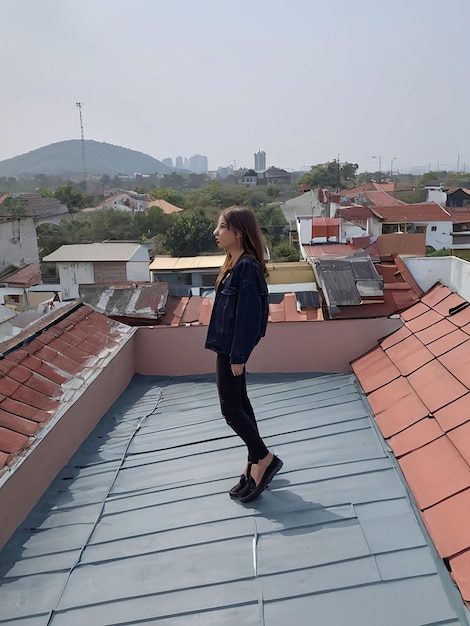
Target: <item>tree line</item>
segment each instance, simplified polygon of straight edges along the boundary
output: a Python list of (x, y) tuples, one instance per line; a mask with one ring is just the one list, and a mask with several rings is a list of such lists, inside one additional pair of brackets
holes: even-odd
[[(39, 251), (41, 259), (62, 245), (108, 241), (129, 240), (152, 242), (152, 255), (192, 256), (214, 253), (218, 250), (213, 237), (213, 231), (220, 211), (234, 205), (248, 206), (253, 210), (259, 221), (273, 260), (299, 260), (298, 250), (288, 244), (288, 224), (278, 204), (272, 204), (269, 190), (236, 186), (223, 188), (215, 182), (201, 188), (189, 190), (183, 193), (170, 188), (152, 190), (151, 195), (156, 198), (162, 198), (185, 209), (178, 213), (166, 214), (159, 206), (154, 206), (145, 211), (135, 212), (106, 208), (90, 212), (80, 212), (84, 194), (77, 188), (61, 190), (61, 201), (73, 204), (76, 211), (69, 219), (64, 219), (58, 224), (44, 224), (37, 227)], [(43, 194), (51, 191), (43, 189)], [(52, 194), (57, 197), (58, 190)]]

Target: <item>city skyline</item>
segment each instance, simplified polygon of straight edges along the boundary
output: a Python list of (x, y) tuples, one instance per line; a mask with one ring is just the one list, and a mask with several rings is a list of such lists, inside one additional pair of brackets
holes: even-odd
[(0, 107), (0, 160), (11, 158), (49, 144), (81, 137), (76, 101), (82, 103), (84, 137), (139, 151), (159, 159), (194, 154), (207, 155), (210, 171), (220, 166), (253, 167), (253, 155), (260, 147), (268, 155), (269, 164), (291, 171), (334, 160), (357, 163), (361, 171), (390, 170), (407, 171), (411, 168), (459, 170), (470, 168), (470, 119), (466, 109), (470, 87), (465, 79), (468, 58), (466, 32), (470, 17), (469, 0), (421, 0), (378, 3), (374, 0), (333, 0), (329, 3), (314, 3), (309, 0), (261, 0), (244, 8), (212, 0), (101, 0), (97, 2), (66, 0), (0, 0), (3, 22), (8, 25), (0, 41), (0, 50), (8, 61), (2, 65), (3, 98)]

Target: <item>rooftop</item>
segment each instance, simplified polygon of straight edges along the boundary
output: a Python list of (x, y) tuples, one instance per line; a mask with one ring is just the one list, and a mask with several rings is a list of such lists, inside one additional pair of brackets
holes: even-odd
[(249, 389), (266, 441), (284, 459), (285, 467), (261, 498), (248, 506), (231, 501), (226, 492), (243, 463), (244, 449), (220, 417), (213, 376), (173, 378), (136, 377), (54, 481), (42, 499), (2, 551), (1, 623), (61, 626), (155, 624), (251, 624), (278, 625), (293, 622), (310, 626), (314, 614), (319, 623), (361, 625), (467, 624), (466, 613), (442, 563), (436, 559), (394, 461), (385, 448), (352, 375), (271, 375), (249, 375)]
[[(417, 264), (416, 283), (401, 258), (383, 268), (384, 283), (403, 276), (414, 301), (402, 308), (399, 319), (335, 320), (312, 324), (296, 310), (299, 321), (269, 323), (267, 336), (250, 360), (248, 382), (262, 434), (286, 465), (260, 499), (246, 506), (230, 500), (226, 493), (244, 464), (244, 449), (220, 416), (213, 372), (213, 355), (202, 349), (205, 334), (201, 301), (170, 312), (169, 326), (132, 329), (77, 302), (68, 304), (0, 346), (0, 547), (0, 624), (37, 626), (147, 624), (284, 624), (289, 620), (311, 626), (313, 612), (321, 624), (438, 626), (470, 624), (470, 517), (470, 454), (468, 446), (470, 383), (470, 305), (465, 298), (440, 282), (423, 294), (423, 284), (439, 271), (450, 272), (450, 261), (442, 259)], [(468, 276), (468, 264), (460, 260), (451, 281)], [(285, 309), (294, 312), (295, 296), (284, 298)]]

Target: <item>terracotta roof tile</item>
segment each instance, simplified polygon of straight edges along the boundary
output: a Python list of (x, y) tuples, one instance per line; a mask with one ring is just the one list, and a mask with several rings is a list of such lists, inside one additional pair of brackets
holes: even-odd
[(452, 332), (448, 334), (445, 334), (438, 339), (428, 344), (427, 347), (436, 357), (440, 356), (451, 350), (462, 343), (462, 342), (467, 340), (468, 336), (462, 331), (457, 329)]
[[(380, 412), (376, 416), (376, 420), (381, 430), (384, 437), (388, 438), (401, 432), (427, 417), (429, 415), (429, 411), (416, 393), (414, 391), (402, 397), (394, 399), (387, 403), (388, 408)], [(397, 380), (390, 384), (391, 387)]]
[(360, 380), (366, 393), (372, 392), (400, 376), (400, 372), (398, 369), (384, 352), (380, 350), (374, 350), (352, 364), (353, 369)]
[(443, 432), (438, 423), (433, 418), (424, 418), (400, 432), (390, 438), (389, 443), (396, 457), (399, 458), (406, 454), (418, 449), (443, 436)]
[(470, 388), (470, 338), (467, 339), (448, 352), (438, 357), (438, 359), (455, 377), (459, 381), (468, 388)]
[[(401, 458), (399, 462), (418, 505), (421, 511), (433, 505), (452, 496), (461, 491), (470, 487), (470, 474), (468, 464), (447, 437), (442, 437)], [(436, 464), (436, 459), (440, 460)]]
[(401, 328), (387, 336), (386, 338), (382, 339), (380, 343), (381, 347), (385, 350), (396, 344), (397, 344), (407, 337), (411, 336), (411, 332), (406, 326), (402, 326)]
[(446, 432), (462, 424), (470, 419), (470, 413), (469, 409), (470, 405), (470, 393), (463, 396), (434, 413), (434, 417), (438, 422), (441, 428)]
[(48, 411), (40, 410), (22, 402), (12, 398), (8, 398), (0, 403), (0, 408), (13, 414), (40, 423), (47, 421), (51, 415)]
[(401, 313), (401, 316), (404, 321), (409, 321), (429, 311), (431, 309), (421, 301), (415, 304)]
[(465, 303), (465, 300), (459, 295), (457, 293), (451, 292), (446, 298), (442, 300), (434, 306), (434, 310), (443, 315), (444, 316), (449, 316), (451, 309)]
[(438, 283), (421, 297), (421, 302), (432, 308), (437, 304), (449, 296), (453, 292), (446, 286)]
[(14, 380), (8, 376), (4, 376), (4, 377), (0, 379), (0, 393), (7, 397), (13, 394), (20, 387), (20, 383), (16, 380)]
[(462, 309), (454, 314), (450, 318), (452, 323), (460, 327), (467, 326), (465, 325), (470, 324), (470, 305), (469, 307), (466, 302), (462, 305)]
[(37, 423), (33, 421), (22, 418), (0, 409), (0, 426), (24, 435), (29, 436), (34, 435), (37, 431)]
[(466, 489), (423, 512), (423, 518), (439, 554), (443, 558), (452, 556), (470, 548), (470, 537), (469, 533), (470, 523), (470, 489)]
[(451, 558), (450, 557), (449, 562), (454, 578), (459, 581), (459, 588), (463, 598), (467, 604), (467, 608), (470, 608), (470, 550), (468, 550)]
[(385, 351), (387, 355), (400, 371), (402, 375), (407, 375), (415, 371), (425, 364), (429, 362), (433, 359), (433, 354), (413, 335), (411, 335), (392, 347)]
[(436, 312), (430, 309), (417, 317), (409, 321), (407, 325), (408, 328), (411, 332), (416, 333), (432, 326), (443, 319), (443, 316)]
[(467, 390), (446, 368), (436, 361), (433, 361), (423, 366), (420, 370), (411, 374), (408, 377), (409, 382), (418, 393), (431, 412), (435, 411), (465, 394)]
[[(470, 305), (460, 296), (438, 283), (416, 304), (400, 314), (406, 331), (402, 329), (381, 341), (376, 349), (353, 363), (353, 368), (366, 392), (380, 429), (397, 457), (431, 536), (441, 557), (449, 558), (451, 573), (465, 600), (470, 603), (470, 348)], [(379, 367), (382, 359), (376, 352), (384, 354), (401, 372), (400, 377), (385, 385), (374, 389), (377, 377), (374, 366)]]
[(454, 429), (448, 433), (448, 437), (465, 460), (469, 466), (470, 464), (470, 423), (468, 420), (466, 423)]
[(29, 439), (27, 436), (21, 434), (5, 428), (0, 426), (0, 451), (10, 454), (14, 454), (18, 453), (21, 449), (27, 446)]
[[(441, 317), (441, 319), (436, 321), (430, 326), (426, 327), (422, 330), (414, 331), (416, 333), (416, 337), (425, 345), (429, 344), (441, 338), (455, 330), (455, 326), (447, 319)], [(422, 317), (428, 314), (424, 314)]]
[[(81, 373), (93, 358), (95, 362), (105, 359), (128, 338), (129, 327), (110, 320), (84, 305), (73, 303), (48, 315), (36, 324), (33, 332), (29, 327), (15, 337), (0, 344), (0, 368), (3, 375), (0, 380), (0, 471), (30, 445), (30, 441), (70, 396), (70, 392), (63, 386), (73, 376)], [(35, 333), (34, 339), (30, 340), (31, 332)]]

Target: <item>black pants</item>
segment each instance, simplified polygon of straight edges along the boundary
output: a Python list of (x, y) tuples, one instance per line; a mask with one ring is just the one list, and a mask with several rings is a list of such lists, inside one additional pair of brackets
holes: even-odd
[(244, 442), (248, 449), (248, 462), (256, 463), (267, 455), (269, 451), (260, 436), (253, 409), (247, 394), (245, 370), (240, 376), (233, 376), (228, 355), (217, 354), (216, 371), (216, 380), (222, 414), (227, 423)]

